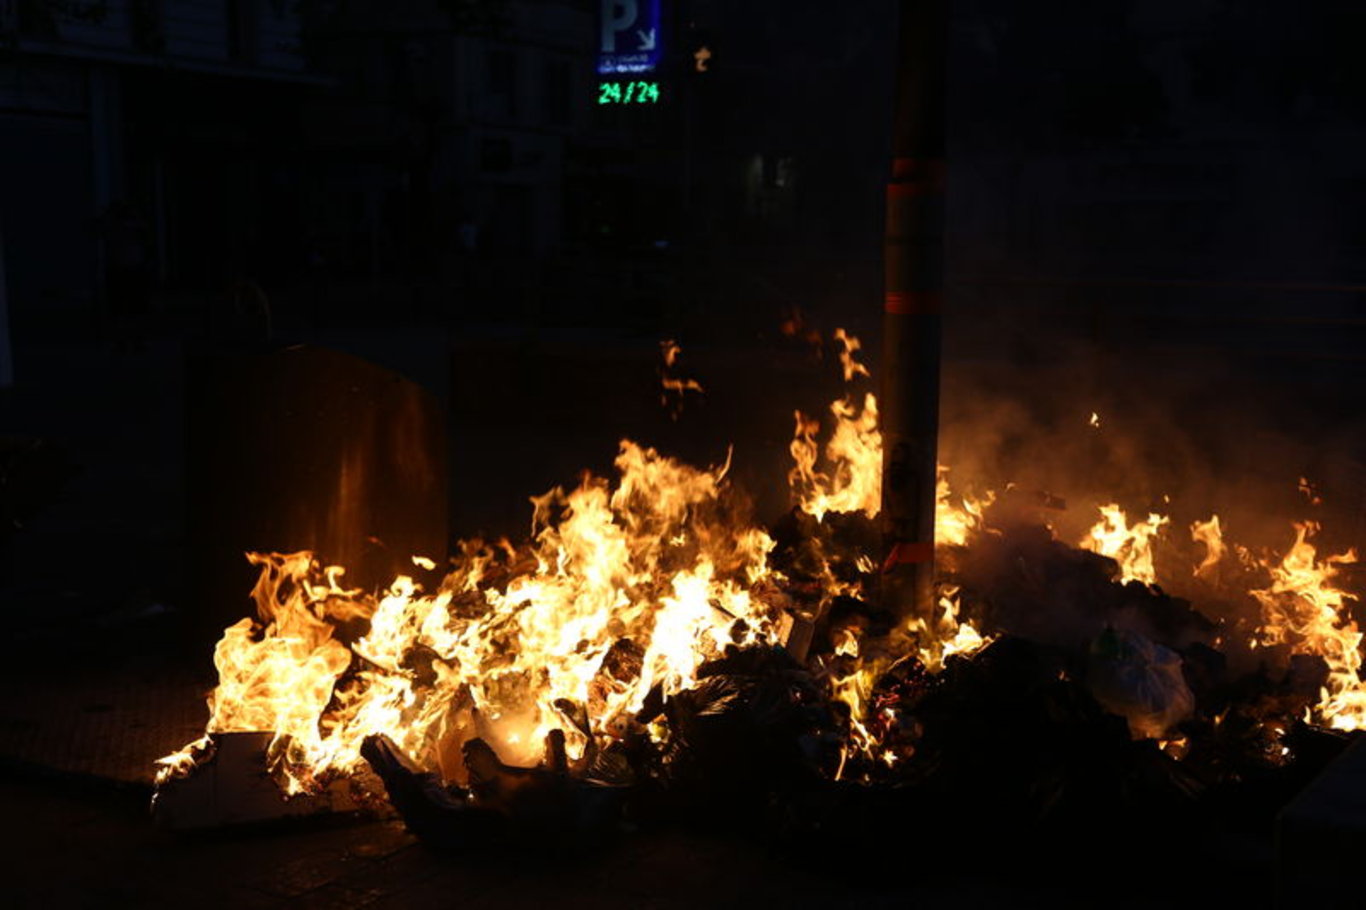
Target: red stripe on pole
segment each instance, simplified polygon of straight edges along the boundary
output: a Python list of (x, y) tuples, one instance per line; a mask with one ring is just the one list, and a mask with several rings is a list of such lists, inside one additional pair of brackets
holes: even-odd
[(943, 194), (943, 186), (937, 183), (911, 181), (913, 182), (893, 182), (886, 184), (886, 194), (888, 201), (923, 196), (935, 196)]
[(939, 191), (943, 190), (946, 173), (945, 160), (940, 158), (895, 157), (892, 162), (892, 185), (912, 183)]
[(882, 568), (883, 573), (891, 573), (898, 565), (932, 563), (934, 554), (933, 544), (929, 542), (898, 542), (892, 547)]
[(924, 315), (940, 313), (942, 308), (942, 294), (936, 291), (889, 291), (884, 294), (884, 308), (887, 313), (899, 315)]

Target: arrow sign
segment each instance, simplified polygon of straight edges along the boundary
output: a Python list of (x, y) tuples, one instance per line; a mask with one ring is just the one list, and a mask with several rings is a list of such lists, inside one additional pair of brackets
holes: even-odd
[(651, 29), (647, 32), (641, 30), (637, 30), (637, 35), (640, 40), (639, 51), (654, 51), (656, 48), (656, 39), (657, 29)]

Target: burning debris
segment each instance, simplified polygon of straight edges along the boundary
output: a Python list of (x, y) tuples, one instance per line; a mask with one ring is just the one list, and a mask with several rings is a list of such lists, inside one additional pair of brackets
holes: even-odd
[[(309, 553), (252, 555), (263, 571), (254, 593), (259, 618), (245, 619), (227, 630), (214, 655), (221, 683), (210, 699), (210, 732), (275, 730), (271, 763), (288, 793), (308, 792), (332, 777), (353, 773), (363, 766), (359, 748), (367, 736), (382, 732), (429, 767), (458, 769), (460, 747), (472, 737), (484, 737), (508, 760), (524, 764), (538, 759), (544, 735), (554, 728), (566, 729), (570, 758), (584, 755), (590, 736), (564, 720), (564, 702), (588, 707), (591, 736), (611, 738), (632, 728), (631, 716), (656, 686), (668, 697), (694, 684), (698, 665), (727, 645), (777, 640), (776, 590), (766, 561), (773, 542), (761, 531), (736, 518), (738, 503), (725, 483), (726, 465), (701, 472), (631, 443), (622, 443), (616, 485), (591, 477), (571, 492), (558, 489), (535, 499), (531, 541), (525, 545), (467, 543), (454, 571), (427, 593), (416, 577), (402, 576), (380, 598), (342, 587), (340, 570), (321, 568)], [(627, 639), (641, 645), (633, 660), (622, 659)]]
[[(322, 566), (311, 553), (255, 554), (257, 615), (227, 629), (215, 652), (220, 684), (209, 699), (208, 738), (162, 760), (158, 813), (183, 820), (197, 781), (235, 735), (252, 734), (270, 777), (285, 795), (316, 800), (344, 781), (357, 804), (389, 804), (430, 842), (463, 848), (524, 837), (561, 842), (633, 821), (696, 815), (766, 819), (783, 832), (829, 831), (890, 804), (944, 812), (965, 803), (1020, 819), (1076, 819), (1104, 800), (1187, 802), (1293, 764), (1299, 742), (1319, 761), (1328, 749), (1306, 724), (1349, 732), (1366, 725), (1359, 629), (1334, 578), (1353, 553), (1318, 558), (1306, 523), (1285, 555), (1259, 558), (1225, 542), (1218, 516), (1190, 526), (1204, 557), (1170, 580), (1219, 594), (1199, 606), (1164, 592), (1162, 562), (1153, 558), (1172, 521), (1156, 512), (1134, 523), (1112, 502), (1077, 547), (1061, 541), (1050, 525), (1067, 503), (1045, 492), (955, 493), (941, 466), (936, 520), (938, 599), (930, 615), (895, 616), (878, 607), (881, 438), (874, 395), (836, 401), (829, 432), (799, 412), (791, 449), (794, 509), (769, 530), (752, 522), (724, 464), (695, 469), (631, 441), (621, 442), (614, 480), (591, 477), (535, 498), (528, 541), (465, 541), (444, 576), (424, 558), (380, 595), (345, 587), (342, 569)], [(857, 340), (839, 331), (845, 379), (864, 377)]]
[(1279, 563), (1263, 562), (1272, 579), (1270, 587), (1249, 592), (1262, 607), (1263, 622), (1254, 645), (1287, 647), (1294, 652), (1321, 657), (1328, 671), (1321, 688), (1322, 698), (1314, 710), (1315, 719), (1339, 730), (1356, 730), (1366, 726), (1366, 688), (1360, 676), (1362, 634), (1347, 608), (1352, 596), (1332, 583), (1342, 565), (1357, 562), (1355, 550), (1321, 559), (1307, 539), (1319, 530), (1314, 522), (1295, 524), (1296, 540)]

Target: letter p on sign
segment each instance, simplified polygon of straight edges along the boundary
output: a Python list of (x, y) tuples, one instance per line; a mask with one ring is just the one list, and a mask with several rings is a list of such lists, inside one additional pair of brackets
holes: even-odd
[(602, 11), (601, 50), (605, 53), (616, 53), (616, 34), (627, 29), (636, 21), (638, 14), (638, 0), (602, 0)]

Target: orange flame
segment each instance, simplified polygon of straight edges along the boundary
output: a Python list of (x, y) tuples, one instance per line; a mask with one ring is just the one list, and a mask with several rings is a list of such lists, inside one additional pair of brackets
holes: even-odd
[[(359, 746), (367, 735), (383, 733), (426, 768), (460, 769), (452, 759), (466, 740), (482, 735), (509, 763), (531, 765), (541, 759), (544, 736), (555, 727), (566, 731), (571, 758), (653, 720), (638, 715), (652, 689), (670, 695), (694, 684), (700, 664), (730, 644), (779, 643), (789, 622), (781, 576), (767, 564), (774, 541), (747, 520), (728, 493), (728, 463), (703, 471), (629, 441), (621, 441), (614, 482), (587, 476), (578, 487), (535, 496), (529, 544), (464, 542), (447, 575), (428, 594), (420, 572), (400, 576), (380, 595), (343, 587), (343, 569), (319, 565), (312, 553), (248, 554), (261, 573), (253, 592), (258, 616), (229, 626), (214, 651), (220, 683), (209, 699), (209, 732), (272, 731), (271, 764), (288, 793), (313, 792), (361, 768)], [(1355, 560), (1355, 551), (1320, 559), (1308, 541), (1318, 526), (1304, 523), (1283, 560), (1263, 563), (1272, 583), (1252, 593), (1263, 610), (1258, 642), (1322, 656), (1330, 671), (1314, 717), (1339, 729), (1366, 728), (1366, 686), (1360, 678), (1362, 634), (1346, 609), (1351, 596), (1333, 584), (1340, 566)], [(912, 653), (933, 674), (954, 654), (972, 654), (992, 639), (963, 618), (957, 589), (944, 588), (934, 614), (902, 622), (893, 641), (861, 641), (857, 629), (834, 630), (830, 691), (850, 708), (850, 746), (869, 761), (892, 765), (899, 755), (878, 742), (870, 709), (875, 684), (900, 654)], [(829, 438), (821, 445), (821, 423), (797, 412), (789, 478), (798, 507), (819, 520), (829, 513), (879, 513), (882, 447), (875, 396), (834, 401)], [(1169, 518), (1155, 513), (1131, 525), (1120, 506), (1108, 503), (1080, 546), (1116, 559), (1123, 581), (1156, 582), (1153, 545)], [(963, 546), (985, 527), (984, 514), (995, 498), (954, 495), (947, 467), (940, 466), (936, 494), (936, 541)], [(1191, 525), (1192, 538), (1207, 550), (1194, 575), (1209, 578), (1228, 552), (1218, 515)], [(854, 357), (861, 343), (841, 329), (835, 332), (846, 382), (869, 373)], [(861, 595), (861, 581), (827, 571), (821, 581), (821, 610), (839, 593)], [(701, 390), (693, 380), (673, 380), (678, 345), (662, 344), (665, 391)], [(202, 741), (162, 760), (162, 779), (189, 772)], [(859, 572), (871, 574), (877, 564), (867, 553), (850, 555)], [(586, 734), (567, 713), (566, 700), (588, 714)], [(433, 561), (414, 557), (415, 570), (434, 571)]]
[(704, 393), (704, 388), (696, 379), (684, 378), (672, 375), (682, 349), (673, 339), (660, 342), (662, 362), (660, 369), (661, 387), (660, 404), (667, 408), (672, 405), (672, 415), (676, 420), (682, 410), (684, 398), (688, 392)]
[(1122, 583), (1136, 580), (1148, 585), (1155, 584), (1156, 578), (1153, 560), (1152, 543), (1162, 527), (1169, 523), (1166, 516), (1150, 513), (1147, 520), (1129, 526), (1124, 512), (1116, 503), (1098, 507), (1102, 518), (1079, 544), (1083, 548), (1114, 559), (1120, 564)]
[(1216, 568), (1227, 553), (1227, 548), (1224, 542), (1219, 516), (1215, 514), (1206, 522), (1194, 521), (1190, 528), (1193, 541), (1205, 545), (1206, 554), (1200, 565), (1195, 568), (1194, 573), (1196, 577), (1208, 578), (1212, 576)]
[(829, 408), (834, 418), (834, 429), (824, 449), (825, 469), (818, 466), (820, 450), (816, 437), (820, 430), (820, 423), (796, 411), (796, 428), (790, 448), (795, 464), (789, 475), (789, 480), (802, 510), (820, 520), (829, 512), (862, 512), (871, 519), (880, 511), (882, 444), (876, 397), (870, 393), (865, 396), (861, 409), (849, 399), (836, 400)]
[(1366, 728), (1366, 686), (1360, 677), (1362, 633), (1348, 611), (1347, 601), (1356, 598), (1333, 584), (1341, 565), (1357, 562), (1356, 550), (1319, 559), (1315, 547), (1307, 541), (1320, 530), (1316, 522), (1295, 523), (1296, 540), (1279, 563), (1264, 562), (1271, 577), (1271, 586), (1251, 592), (1263, 609), (1263, 623), (1259, 631), (1261, 645), (1288, 644), (1295, 653), (1319, 655), (1328, 666), (1328, 677), (1315, 711), (1318, 721), (1343, 731)]
[[(772, 542), (762, 531), (736, 520), (724, 483), (727, 465), (701, 472), (625, 440), (616, 461), (617, 486), (591, 477), (570, 493), (558, 489), (534, 500), (534, 542), (520, 551), (469, 545), (434, 595), (404, 575), (378, 599), (339, 587), (338, 572), (320, 569), (310, 553), (251, 555), (262, 571), (254, 593), (259, 615), (228, 628), (215, 653), (221, 683), (210, 698), (210, 731), (275, 731), (270, 757), (288, 792), (314, 791), (330, 777), (360, 768), (359, 747), (366, 735), (382, 732), (427, 767), (442, 765), (442, 752), (477, 734), (492, 740), (505, 760), (535, 764), (545, 734), (554, 727), (570, 729), (570, 754), (581, 755), (586, 743), (561, 716), (555, 700), (564, 698), (587, 708), (595, 738), (629, 726), (652, 686), (670, 694), (693, 684), (698, 665), (730, 642), (776, 641), (775, 611), (762, 600)], [(607, 654), (624, 641), (636, 644), (638, 670), (610, 672)], [(359, 618), (365, 630), (347, 646), (338, 623)], [(184, 769), (184, 761), (173, 755), (165, 762), (167, 775)]]
[(982, 528), (985, 510), (995, 501), (995, 491), (989, 491), (980, 499), (965, 495), (958, 497), (959, 504), (954, 505), (954, 495), (948, 480), (950, 468), (939, 464), (936, 493), (936, 516), (935, 537), (937, 544), (963, 546), (967, 544), (970, 535)]
[(869, 377), (869, 370), (861, 363), (856, 360), (854, 356), (862, 347), (861, 341), (857, 337), (849, 335), (843, 328), (836, 328), (833, 334), (834, 339), (840, 344), (839, 356), (845, 382), (850, 382), (857, 376)]
[(922, 663), (931, 673), (939, 673), (948, 657), (956, 654), (971, 655), (995, 640), (989, 636), (984, 636), (969, 622), (958, 620), (960, 606), (957, 588), (949, 587), (942, 592), (938, 602), (942, 613), (928, 621), (917, 617), (910, 621), (908, 628), (921, 640), (918, 655)]

